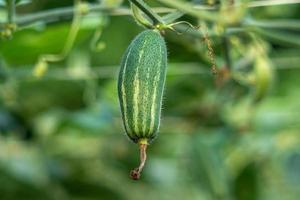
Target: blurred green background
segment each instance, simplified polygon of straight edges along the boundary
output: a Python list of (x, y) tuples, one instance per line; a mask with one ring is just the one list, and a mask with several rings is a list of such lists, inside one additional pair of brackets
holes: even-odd
[[(117, 96), (116, 79), (122, 55), (130, 42), (143, 28), (136, 23), (130, 13), (128, 1), (107, 0), (76, 3), (80, 11), (72, 17), (74, 2), (70, 0), (61, 1), (47, 0), (17, 0), (17, 17), (7, 22), (7, 1), (1, 0), (0, 5), (1, 38), (0, 43), (0, 200), (54, 200), (134, 199), (234, 200), (297, 200), (300, 196), (300, 49), (300, 7), (297, 1), (277, 1), (280, 5), (267, 4), (262, 6), (228, 8), (228, 1), (201, 0), (188, 1), (189, 5), (198, 5), (200, 14), (202, 5), (217, 7), (214, 13), (218, 16), (232, 18), (234, 22), (228, 25), (215, 20), (198, 18), (191, 14), (185, 15), (177, 21), (185, 20), (196, 26), (200, 25), (199, 31), (182, 24), (175, 26), (179, 33), (167, 30), (165, 36), (168, 48), (169, 64), (163, 104), (161, 128), (159, 136), (148, 149), (148, 158), (141, 180), (135, 182), (129, 178), (129, 171), (139, 163), (138, 147), (127, 138), (123, 129)], [(172, 12), (163, 1), (147, 1), (152, 6), (168, 13)], [(219, 73), (213, 76), (210, 67), (215, 63)], [(55, 15), (54, 10), (66, 9), (65, 14)], [(12, 22), (18, 25), (17, 30), (7, 26)], [(39, 14), (51, 11), (50, 15), (44, 18)], [(248, 1), (248, 5), (258, 5), (256, 1)], [(213, 51), (209, 50), (206, 32)], [(244, 1), (231, 1), (238, 5)], [(64, 54), (57, 57), (52, 54)]]

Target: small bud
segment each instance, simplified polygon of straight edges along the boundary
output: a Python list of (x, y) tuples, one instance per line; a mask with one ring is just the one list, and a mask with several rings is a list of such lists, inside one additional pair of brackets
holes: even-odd
[(265, 97), (269, 90), (272, 82), (273, 76), (273, 72), (270, 61), (266, 58), (262, 56), (261, 56), (257, 58), (254, 65), (254, 69), (255, 79), (254, 78), (255, 84), (255, 101), (259, 101), (264, 97)]
[(79, 4), (77, 8), (80, 14), (80, 15), (84, 15), (88, 14), (89, 10), (89, 6), (88, 3), (83, 3), (83, 2)]
[(35, 66), (33, 70), (33, 76), (38, 77), (36, 78), (40, 78), (44, 76), (48, 69), (48, 64), (44, 59), (40, 59), (36, 65)]

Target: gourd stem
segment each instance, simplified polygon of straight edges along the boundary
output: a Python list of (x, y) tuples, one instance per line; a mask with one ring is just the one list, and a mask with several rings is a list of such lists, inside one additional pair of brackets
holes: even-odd
[(162, 19), (159, 15), (152, 11), (150, 7), (144, 2), (141, 0), (129, 0), (130, 2), (136, 6), (149, 17), (152, 21), (154, 26), (158, 24), (164, 24), (163, 20)]
[(139, 144), (140, 152), (140, 163), (139, 167), (138, 167), (134, 169), (130, 172), (130, 175), (133, 180), (138, 180), (140, 178), (142, 170), (143, 170), (147, 157), (146, 151), (147, 147), (148, 144), (146, 143), (141, 143)]

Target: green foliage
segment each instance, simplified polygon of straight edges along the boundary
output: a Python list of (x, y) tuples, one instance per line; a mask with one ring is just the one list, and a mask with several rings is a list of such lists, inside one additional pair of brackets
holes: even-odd
[[(7, 200), (45, 200), (140, 199), (156, 199), (169, 200), (173, 199), (236, 200), (298, 200), (300, 195), (300, 153), (299, 32), (299, 4), (286, 4), (293, 1), (271, 1), (246, 1), (242, 6), (228, 7), (224, 1), (188, 1), (171, 0), (145, 1), (164, 7), (151, 9), (165, 18), (173, 12), (188, 13), (179, 18), (195, 25), (205, 24), (207, 28), (193, 29), (183, 24), (178, 24), (173, 27), (179, 34), (170, 30), (165, 31), (164, 37), (168, 46), (168, 70), (162, 108), (160, 136), (149, 148), (147, 164), (140, 182), (133, 182), (128, 176), (128, 172), (138, 159), (138, 149), (125, 136), (118, 102), (117, 79), (121, 57), (132, 40), (142, 29), (134, 21), (128, 4), (119, 5), (120, 1), (105, 1), (105, 5), (95, 1), (89, 1), (89, 12), (80, 16), (80, 27), (75, 40), (65, 58), (57, 62), (47, 62), (47, 69), (37, 77), (35, 73), (35, 67), (41, 55), (59, 55), (65, 47), (74, 13), (73, 1), (19, 1), (16, 16), (12, 18), (17, 27), (13, 29), (7, 22), (7, 9), (0, 0), (0, 32), (10, 31), (10, 37), (2, 37), (0, 41), (0, 199)], [(211, 63), (206, 42), (203, 37), (206, 33), (211, 42), (218, 73), (215, 77), (210, 71)], [(220, 16), (227, 16), (219, 22)], [(179, 10), (171, 10), (165, 6)]]

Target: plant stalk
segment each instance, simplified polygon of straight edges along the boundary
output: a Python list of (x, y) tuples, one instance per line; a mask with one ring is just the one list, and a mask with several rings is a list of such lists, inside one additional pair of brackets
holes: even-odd
[(152, 10), (146, 3), (141, 0), (129, 0), (130, 2), (136, 6), (149, 17), (152, 21), (154, 26), (158, 24), (164, 24), (164, 22), (160, 16), (154, 12)]
[(15, 19), (15, 0), (8, 0), (7, 3), (7, 20), (8, 24), (13, 24)]

